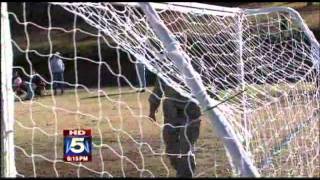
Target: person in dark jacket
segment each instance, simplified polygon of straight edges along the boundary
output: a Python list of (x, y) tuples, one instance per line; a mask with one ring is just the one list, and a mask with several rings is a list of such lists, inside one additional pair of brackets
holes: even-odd
[(193, 147), (195, 143), (199, 136), (200, 126), (200, 120), (201, 112), (199, 106), (187, 98), (182, 96), (172, 88), (164, 83), (164, 82), (158, 79), (152, 93), (149, 97), (150, 110), (149, 117), (155, 121), (156, 121), (155, 114), (160, 104), (162, 97), (163, 99), (163, 107), (164, 121), (165, 125), (163, 129), (163, 138), (166, 145), (166, 152), (171, 164), (176, 171), (178, 177), (191, 177), (195, 170), (195, 163)]

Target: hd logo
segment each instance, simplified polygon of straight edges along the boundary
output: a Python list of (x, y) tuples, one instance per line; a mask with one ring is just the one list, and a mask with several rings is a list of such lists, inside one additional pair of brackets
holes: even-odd
[(89, 129), (82, 130), (80, 129), (77, 129), (73, 130), (65, 130), (63, 131), (64, 135), (64, 161), (71, 162), (87, 162), (92, 160), (92, 155), (91, 157), (92, 149), (92, 141), (91, 130)]

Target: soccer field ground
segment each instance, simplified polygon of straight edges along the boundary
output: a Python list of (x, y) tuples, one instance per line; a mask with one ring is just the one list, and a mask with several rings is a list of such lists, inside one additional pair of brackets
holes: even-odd
[[(62, 96), (47, 96), (38, 98), (33, 101), (17, 101), (15, 104), (15, 116), (16, 122), (15, 126), (16, 164), (18, 173), (25, 176), (39, 176), (43, 177), (58, 176), (66, 177), (77, 176), (112, 176), (116, 177), (121, 176), (131, 177), (148, 176), (175, 176), (175, 172), (172, 168), (164, 152), (164, 145), (161, 135), (161, 127), (163, 124), (162, 107), (157, 114), (157, 123), (152, 123), (147, 117), (149, 108), (148, 99), (151, 88), (143, 93), (136, 93), (132, 88), (114, 88), (100, 89), (109, 96), (98, 96), (97, 89), (90, 89), (90, 93), (83, 89), (77, 91), (73, 90), (69, 90)], [(196, 176), (200, 177), (215, 176), (231, 176), (231, 171), (222, 143), (213, 134), (211, 124), (202, 116), (202, 120), (200, 136), (196, 145), (196, 155), (197, 169)], [(92, 162), (76, 163), (69, 163), (63, 162), (63, 129), (76, 129), (77, 128), (92, 129), (94, 145), (92, 155)]]
[[(149, 109), (148, 98), (153, 87), (149, 87), (145, 93), (137, 93), (131, 87), (111, 87), (100, 89), (100, 96), (97, 89), (68, 89), (64, 95), (53, 96), (49, 95), (43, 97), (39, 97), (32, 101), (15, 101), (15, 129), (16, 163), (18, 173), (23, 176), (60, 177), (89, 176), (138, 177), (142, 176), (169, 177), (175, 177), (175, 172), (168, 160), (164, 151), (165, 146), (162, 139), (161, 130), (163, 126), (163, 119), (161, 106), (156, 116), (157, 122), (153, 123), (148, 117)], [(309, 113), (317, 108), (317, 102), (307, 104), (303, 104), (303, 99), (296, 98), (289, 101), (284, 99), (266, 106), (260, 110), (248, 114), (247, 118), (251, 121), (255, 131), (251, 131), (254, 137), (250, 142), (250, 150), (253, 154), (258, 167), (262, 157), (269, 156), (271, 152), (265, 152), (282, 143), (282, 141), (288, 138), (287, 133), (294, 136), (288, 147), (283, 146), (280, 154), (277, 154), (273, 160), (274, 167), (270, 169), (266, 168), (262, 172), (269, 176), (290, 176), (294, 174), (314, 174), (319, 177), (319, 161), (316, 157), (317, 145), (317, 136), (319, 132), (319, 122), (314, 117), (312, 121), (303, 120)], [(206, 117), (202, 116), (200, 135), (195, 147), (197, 168), (195, 176), (202, 177), (231, 176), (232, 172), (223, 146), (219, 139), (214, 135), (212, 126)], [(63, 162), (63, 129), (92, 129), (93, 141), (92, 162), (76, 163)], [(301, 120), (306, 126), (297, 132), (295, 128), (299, 126)], [(305, 84), (302, 89), (306, 89), (312, 94), (313, 88)], [(286, 90), (285, 86), (278, 85), (279, 89)], [(303, 156), (295, 153), (301, 151), (305, 152)], [(247, 93), (255, 93), (249, 89)], [(270, 93), (278, 96), (275, 91)], [(287, 104), (291, 101), (297, 104)], [(293, 172), (292, 168), (300, 172)], [(270, 147), (261, 148), (261, 145)], [(265, 86), (260, 88), (269, 88)], [(309, 158), (304, 160), (300, 158)]]

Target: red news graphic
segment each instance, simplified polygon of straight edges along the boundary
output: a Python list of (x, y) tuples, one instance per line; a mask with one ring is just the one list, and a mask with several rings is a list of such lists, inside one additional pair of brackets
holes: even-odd
[(63, 130), (64, 138), (64, 161), (71, 162), (87, 162), (92, 160), (92, 138), (91, 129), (72, 129), (70, 130)]

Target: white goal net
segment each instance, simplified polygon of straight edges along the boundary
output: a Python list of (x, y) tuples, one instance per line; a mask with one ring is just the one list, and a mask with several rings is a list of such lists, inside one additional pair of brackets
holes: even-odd
[[(164, 127), (161, 107), (157, 116), (157, 121), (153, 124), (148, 116), (149, 111), (148, 98), (152, 91), (153, 82), (148, 84), (144, 93), (138, 93), (137, 78), (134, 65), (141, 62), (146, 68), (147, 81), (153, 81), (157, 76), (181, 95), (188, 98), (192, 101), (198, 103), (197, 94), (190, 86), (188, 79), (193, 79), (203, 86), (208, 96), (208, 102), (222, 103), (215, 107), (230, 124), (248, 159), (262, 176), (320, 176), (320, 68), (319, 43), (295, 10), (288, 8), (251, 9), (229, 8), (193, 3), (151, 3), (161, 20), (178, 44), (180, 52), (199, 77), (187, 77), (182, 67), (177, 67), (167, 48), (166, 44), (155, 31), (138, 3), (56, 3), (8, 3), (8, 7), (13, 55), (13, 71), (17, 71), (28, 80), (35, 70), (46, 84), (46, 96), (35, 96), (25, 101), (23, 95), (15, 94), (14, 115), (14, 140), (16, 176), (28, 177), (33, 176), (78, 176), (125, 177), (176, 176), (167, 158), (162, 133)], [(224, 149), (224, 144), (210, 125), (211, 119), (206, 116), (202, 116), (200, 135), (194, 147), (196, 166), (195, 177), (226, 176), (238, 175), (227, 159), (232, 159)], [(75, 163), (63, 161), (63, 130), (77, 128), (92, 129), (93, 135), (92, 162)], [(64, 83), (66, 90), (64, 95), (54, 95), (48, 61), (57, 50), (66, 67)], [(203, 115), (210, 111), (210, 107), (201, 107)]]

